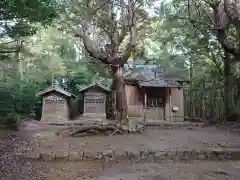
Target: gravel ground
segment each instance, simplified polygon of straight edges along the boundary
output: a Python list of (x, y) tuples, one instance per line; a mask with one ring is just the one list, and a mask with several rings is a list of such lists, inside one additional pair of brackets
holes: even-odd
[[(79, 163), (60, 161), (62, 162), (49, 162), (35, 161), (27, 159), (22, 156), (18, 155), (19, 152), (29, 151), (33, 146), (33, 142), (35, 147), (37, 139), (34, 138), (34, 134), (38, 132), (52, 130), (54, 129), (50, 126), (46, 125), (39, 125), (39, 123), (34, 121), (33, 123), (29, 122), (25, 122), (20, 128), (19, 131), (12, 131), (0, 130), (0, 180), (73, 180), (77, 179), (81, 180), (85, 179), (85, 176), (89, 177), (93, 177), (93, 173), (101, 171), (102, 166), (101, 163), (95, 162), (77, 162)], [(40, 142), (37, 146), (41, 146)]]
[(82, 152), (87, 152), (91, 153), (104, 152), (114, 151), (118, 155), (124, 154), (126, 152), (131, 152), (138, 153), (142, 149), (150, 150), (155, 151), (164, 151), (189, 150), (193, 149), (198, 150), (204, 150), (224, 148), (240, 148), (240, 137), (232, 134), (222, 132), (213, 127), (207, 128), (197, 128), (193, 130), (162, 130), (152, 129), (146, 130), (146, 132), (142, 134), (126, 134), (119, 136), (100, 136), (78, 137), (64, 137), (56, 136), (53, 131), (43, 131), (35, 133), (35, 139), (36, 139), (43, 144), (36, 149), (37, 152), (54, 152), (58, 153), (67, 152), (69, 153), (73, 151)]
[(29, 139), (28, 138), (30, 134), (27, 134), (27, 132), (17, 131), (19, 132), (6, 131), (0, 130), (0, 179), (5, 180), (42, 180), (46, 179), (46, 169), (44, 164), (40, 162), (32, 162), (24, 158), (17, 155), (16, 150), (18, 148), (28, 148), (29, 143)]
[(174, 162), (154, 163), (148, 163), (126, 164), (122, 164), (116, 165), (105, 170), (101, 172), (95, 180), (240, 180), (240, 175), (239, 171), (240, 169), (239, 162), (209, 162), (193, 161), (195, 162), (184, 163), (178, 162)]
[[(7, 131), (0, 131), (0, 180), (75, 180), (158, 180), (178, 180), (182, 179), (189, 180), (240, 180), (240, 162), (216, 162), (196, 161), (189, 163), (183, 162), (179, 163), (169, 162), (164, 162), (160, 164), (154, 163), (131, 164), (131, 163), (108, 164), (95, 161), (74, 162), (60, 161), (49, 162), (31, 161), (21, 156), (18, 156), (18, 152), (28, 151), (33, 146), (33, 142), (38, 140), (35, 135), (44, 131), (45, 135), (51, 134), (55, 131), (52, 127), (41, 125), (36, 122), (26, 122), (24, 126), (17, 132)], [(191, 142), (194, 145), (204, 140), (210, 143), (218, 141), (222, 143), (228, 141), (229, 143), (233, 141), (235, 142), (234, 146), (240, 142), (239, 137), (233, 135), (229, 136), (223, 133), (216, 133), (216, 131), (212, 129), (204, 129), (196, 131), (163, 131), (159, 134), (154, 131), (144, 136), (132, 136), (130, 135), (126, 137), (96, 137), (97, 142), (95, 141), (91, 141), (90, 147), (95, 148), (103, 144), (109, 143), (114, 144), (121, 142), (125, 142), (125, 144), (120, 144), (122, 148), (128, 147), (137, 142), (141, 142), (149, 146), (160, 148), (159, 144), (164, 145), (164, 141), (168, 140), (167, 145), (180, 143), (179, 140), (186, 140), (181, 142), (186, 144)], [(67, 148), (79, 148), (79, 143), (83, 138), (58, 138), (51, 140), (47, 140), (50, 150), (53, 146), (57, 146), (62, 149), (67, 142)], [(90, 141), (91, 137), (83, 139)], [(81, 148), (90, 148), (85, 146)], [(78, 145), (75, 147), (71, 147), (74, 145)], [(108, 141), (112, 138), (112, 141)]]

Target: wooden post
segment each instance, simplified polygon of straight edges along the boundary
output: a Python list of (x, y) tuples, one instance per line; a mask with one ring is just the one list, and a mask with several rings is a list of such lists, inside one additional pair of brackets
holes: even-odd
[(146, 87), (144, 90), (144, 106), (146, 109), (147, 105), (147, 98)]
[(146, 119), (147, 107), (147, 97), (146, 88), (144, 88), (144, 97), (143, 102), (144, 100), (143, 104), (144, 108), (143, 106), (143, 123), (145, 124), (146, 123)]
[(172, 99), (171, 88), (169, 88), (169, 114), (170, 114), (169, 119), (170, 123), (172, 120)]
[(165, 95), (164, 110), (164, 120), (169, 121), (169, 89), (167, 88), (165, 88)]

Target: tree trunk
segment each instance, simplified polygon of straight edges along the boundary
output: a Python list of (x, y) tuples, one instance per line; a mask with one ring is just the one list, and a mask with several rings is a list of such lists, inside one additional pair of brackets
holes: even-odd
[(231, 77), (231, 70), (230, 65), (231, 67), (229, 55), (226, 51), (225, 53), (224, 62), (224, 120), (228, 120), (230, 114), (229, 99), (229, 95), (231, 92), (230, 79), (231, 79), (230, 75)]
[(127, 107), (126, 95), (125, 84), (124, 78), (123, 75), (124, 71), (123, 70), (123, 65), (119, 65), (116, 72), (114, 77), (116, 84), (116, 119), (121, 125), (128, 125)]
[(193, 86), (192, 82), (193, 76), (193, 62), (192, 61), (194, 60), (190, 59), (190, 70), (189, 74), (190, 86), (190, 90), (189, 88), (190, 94), (190, 98), (189, 96), (190, 100), (189, 105), (190, 103), (189, 109), (190, 113), (189, 114), (190, 117), (194, 117), (195, 115), (195, 113), (193, 113)]
[(117, 119), (115, 118), (116, 112), (116, 105), (115, 107), (116, 101), (116, 96), (115, 89), (112, 88), (112, 90), (110, 94), (109, 93), (107, 100), (108, 98), (107, 105), (107, 111), (106, 116), (107, 114), (107, 119), (113, 120)]
[(206, 96), (208, 92), (206, 92), (203, 90), (207, 87), (205, 87), (206, 83), (205, 77), (204, 77), (202, 82), (201, 85), (201, 89), (200, 93), (201, 91), (201, 97), (200, 95), (201, 99), (201, 108), (200, 113), (201, 111), (200, 117), (205, 120), (207, 118), (206, 113), (207, 115), (206, 110), (206, 109), (205, 105), (206, 107), (206, 103), (207, 99)]
[(22, 66), (20, 59), (20, 52), (18, 51), (16, 52), (15, 53), (15, 61), (13, 62), (14, 64), (14, 70), (16, 74), (16, 78), (19, 80), (22, 80), (23, 76), (22, 78), (23, 75), (22, 72), (22, 68), (21, 64)]

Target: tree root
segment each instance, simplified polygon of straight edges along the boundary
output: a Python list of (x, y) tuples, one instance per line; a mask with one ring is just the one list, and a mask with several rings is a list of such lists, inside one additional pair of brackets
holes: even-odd
[[(77, 136), (81, 136), (98, 135), (107, 135), (111, 136), (119, 134), (122, 135), (126, 133), (129, 133), (129, 131), (125, 129), (118, 125), (111, 125), (107, 124), (109, 125), (85, 125), (81, 127), (73, 127), (63, 130), (62, 133), (60, 132), (57, 133), (57, 135), (61, 135), (74, 137)], [(138, 133), (141, 131), (137, 131)]]

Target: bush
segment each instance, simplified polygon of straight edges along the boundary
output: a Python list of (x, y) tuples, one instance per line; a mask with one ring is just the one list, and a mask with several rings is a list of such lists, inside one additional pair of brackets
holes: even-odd
[(13, 129), (17, 129), (18, 127), (18, 125), (20, 121), (20, 116), (16, 113), (10, 112), (12, 113), (8, 113), (6, 117), (4, 117), (6, 118), (2, 120), (1, 125), (5, 127), (7, 127)]
[(28, 80), (20, 82), (19, 81), (17, 82), (13, 80), (9, 80), (9, 81), (0, 83), (0, 126), (2, 126), (12, 128), (16, 128), (18, 124), (18, 120), (21, 118), (25, 118), (29, 117), (33, 119), (33, 112), (39, 116), (40, 116), (41, 112), (39, 112), (41, 109), (41, 99), (40, 97), (36, 97), (36, 92), (38, 92), (41, 88), (42, 90), (41, 85), (37, 85)]

